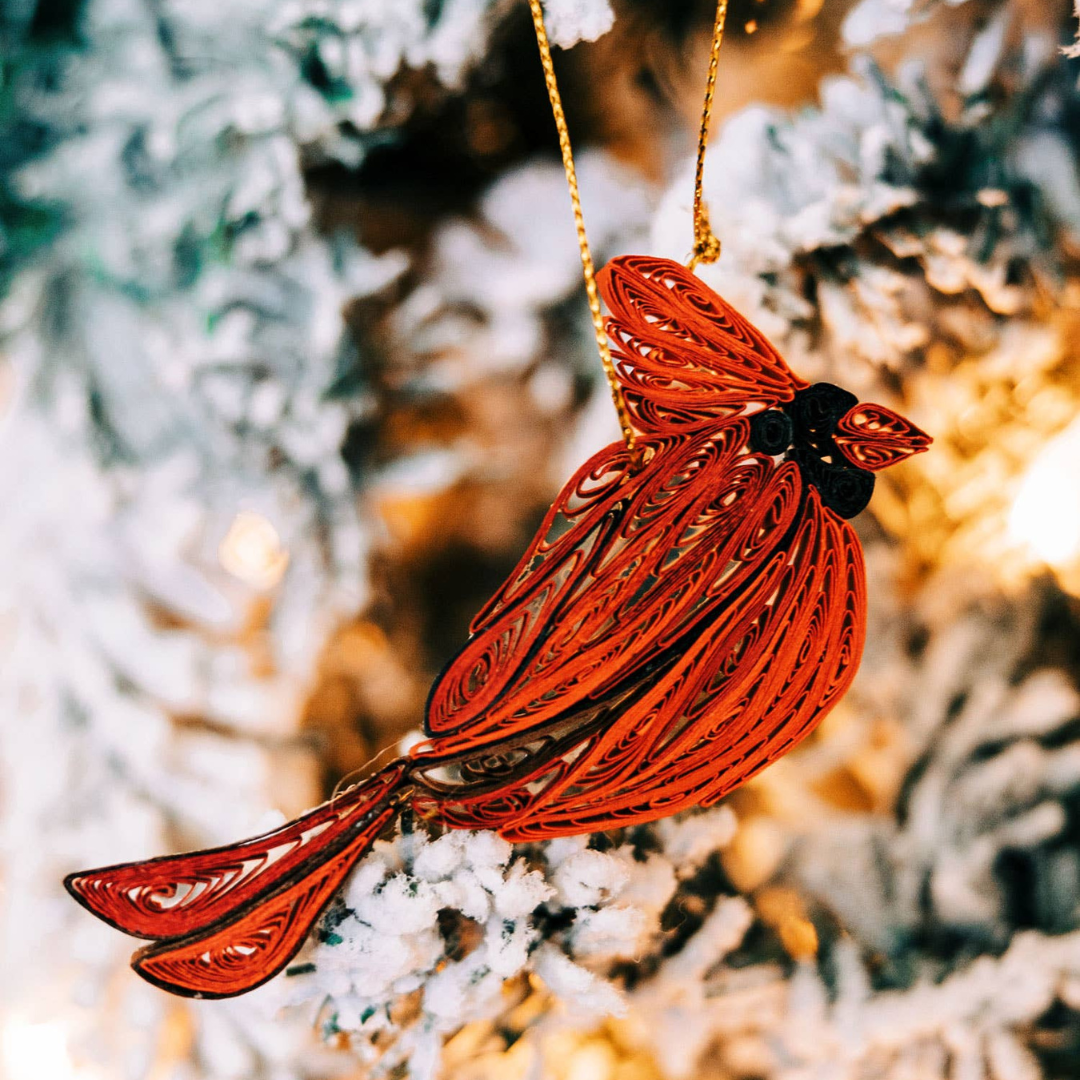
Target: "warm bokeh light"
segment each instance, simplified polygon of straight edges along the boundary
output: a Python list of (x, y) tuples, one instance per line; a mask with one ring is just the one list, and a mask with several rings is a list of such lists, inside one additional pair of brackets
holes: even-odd
[(67, 1034), (62, 1025), (56, 1022), (33, 1022), (18, 1014), (12, 1014), (6, 1021), (0, 1035), (0, 1054), (5, 1080), (75, 1080), (83, 1075), (72, 1062), (67, 1045)]
[(219, 557), (222, 565), (228, 572), (256, 589), (264, 590), (272, 588), (279, 582), (288, 564), (289, 555), (282, 545), (276, 529), (265, 517), (250, 511), (242, 511), (237, 514), (219, 548)]
[(1042, 562), (1056, 569), (1066, 569), (1080, 558), (1080, 419), (1050, 442), (1035, 459), (1022, 480), (1008, 519), (1009, 538), (1025, 547)]

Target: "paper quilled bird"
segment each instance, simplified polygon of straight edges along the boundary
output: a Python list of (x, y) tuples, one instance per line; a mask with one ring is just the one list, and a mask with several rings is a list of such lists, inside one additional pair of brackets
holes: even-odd
[(865, 573), (859, 540), (847, 522), (869, 502), (877, 471), (927, 448), (930, 438), (898, 414), (825, 383), (810, 385), (793, 374), (764, 336), (679, 263), (631, 255), (610, 262), (599, 278), (618, 376), (638, 437), (636, 457), (618, 442), (588, 460), (563, 488), (514, 572), (473, 622), (469, 640), (436, 681), (426, 703), (425, 742), (344, 793), (271, 833), (229, 846), (76, 873), (65, 879), (72, 896), (96, 915), (124, 932), (152, 941), (133, 957), (134, 970), (155, 985), (180, 995), (218, 998), (244, 993), (275, 975), (291, 960), (353, 866), (407, 806), (443, 828), (490, 829), (515, 842), (640, 824), (690, 807), (711, 805), (791, 749), (813, 729), (848, 688), (862, 653), (865, 626)]

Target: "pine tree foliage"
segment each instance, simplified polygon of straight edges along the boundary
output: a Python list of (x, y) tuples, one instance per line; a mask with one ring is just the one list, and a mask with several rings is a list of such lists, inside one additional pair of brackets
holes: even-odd
[[(363, 246), (350, 216), (319, 216), (311, 175), (320, 169), (348, 188), (378, 154), (408, 151), (416, 119), (466, 100), (524, 12), (505, 0), (240, 0), (234, 3), (73, 0), (4, 9), (0, 156), (0, 339), (3, 356), (0, 726), (2, 917), (16, 1004), (0, 1011), (8, 1043), (34, 1051), (8, 1068), (15, 1080), (38, 1074), (45, 1046), (106, 1076), (327, 1076), (359, 1066), (369, 1075), (570, 1075), (865, 1080), (919, 1076), (1003, 1080), (1076, 1076), (1080, 1053), (1076, 568), (1055, 557), (1038, 528), (1043, 474), (1064, 505), (1077, 444), (1080, 115), (1073, 23), (1061, 3), (858, 0), (843, 22), (847, 72), (823, 80), (817, 103), (794, 112), (754, 106), (727, 119), (708, 153), (705, 192), (725, 256), (699, 273), (774, 338), (798, 371), (898, 407), (936, 436), (935, 450), (883, 482), (861, 527), (871, 576), (870, 644), (856, 686), (815, 740), (721, 809), (618, 834), (513, 849), (490, 833), (430, 835), (413, 822), (360, 867), (293, 968), (253, 997), (189, 1011), (122, 974), (129, 943), (89, 921), (60, 895), (58, 880), (73, 868), (231, 840), (317, 798), (316, 748), (299, 725), (345, 626), (371, 715), (412, 715), (435, 650), (421, 612), (453, 610), (461, 583), (416, 574), (424, 551), (479, 550), (485, 570), (510, 559), (566, 466), (616, 433), (592, 352), (561, 171), (550, 156), (514, 160), (464, 209), (440, 215), (418, 243)], [(682, 259), (688, 248), (691, 162), (658, 190), (595, 147), (578, 153), (584, 200), (597, 256), (637, 247)], [(552, 40), (609, 42), (648, 5), (549, 0)], [(421, 580), (395, 608), (394, 582)]]

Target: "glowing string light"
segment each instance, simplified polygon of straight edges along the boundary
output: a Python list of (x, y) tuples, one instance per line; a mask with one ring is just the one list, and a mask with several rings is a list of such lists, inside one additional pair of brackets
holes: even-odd
[(251, 511), (241, 511), (235, 517), (219, 548), (219, 558), (223, 567), (230, 573), (256, 589), (267, 590), (276, 585), (283, 575), (289, 560), (289, 554), (283, 547), (275, 527), (265, 518)]
[(1012, 541), (1026, 548), (1038, 560), (1056, 569), (1065, 569), (1080, 559), (1080, 420), (1077, 420), (1046, 445), (1030, 466), (1022, 480), (1008, 517), (1008, 534)]

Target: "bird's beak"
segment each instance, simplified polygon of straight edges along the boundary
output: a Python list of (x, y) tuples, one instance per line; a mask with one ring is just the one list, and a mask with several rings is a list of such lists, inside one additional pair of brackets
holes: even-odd
[(851, 408), (837, 423), (834, 440), (838, 450), (851, 464), (863, 469), (877, 471), (928, 449), (932, 439), (909, 421), (886, 407), (871, 403), (861, 403)]

